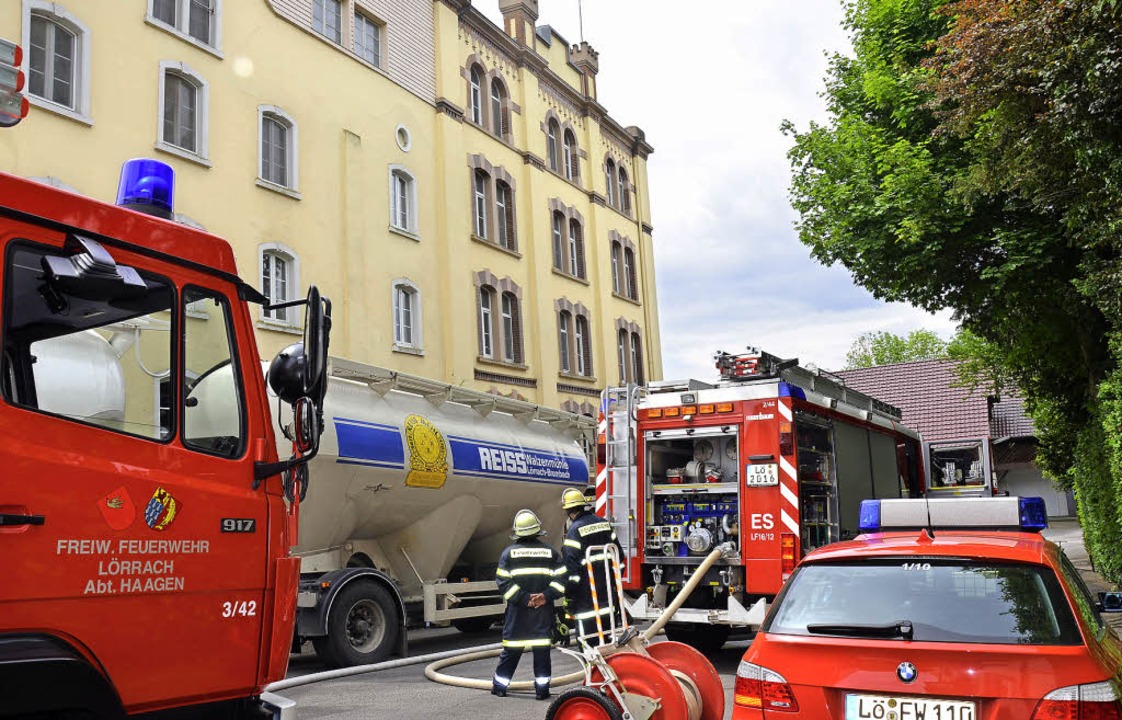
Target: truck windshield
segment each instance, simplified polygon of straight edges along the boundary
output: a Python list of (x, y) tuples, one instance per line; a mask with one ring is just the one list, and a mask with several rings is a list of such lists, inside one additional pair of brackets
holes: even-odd
[(790, 580), (761, 631), (775, 634), (858, 637), (989, 644), (1074, 645), (1082, 642), (1078, 627), (1055, 573), (1045, 566), (962, 560), (934, 561), (903, 558), (894, 560), (811, 564), (801, 567)]
[(27, 244), (11, 249), (5, 270), (5, 296), (2, 373), (4, 397), (8, 402), (68, 419), (159, 441), (172, 437), (172, 413), (162, 412), (159, 385), (171, 373), (174, 289), (171, 281), (154, 273), (138, 272), (147, 287), (141, 296), (108, 300), (88, 299), (45, 287), (41, 260), (48, 255), (63, 256), (57, 249)]

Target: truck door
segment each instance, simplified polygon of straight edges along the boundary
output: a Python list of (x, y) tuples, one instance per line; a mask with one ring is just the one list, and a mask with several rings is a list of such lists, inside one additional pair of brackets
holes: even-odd
[[(86, 246), (79, 253), (72, 235), (64, 251), (62, 234), (18, 223), (0, 227), (3, 245), (0, 434), (0, 578), (0, 633), (44, 633), (64, 637), (91, 654), (106, 672), (129, 711), (149, 710), (195, 697), (227, 697), (253, 689), (258, 668), (266, 568), (266, 499), (253, 488), (249, 437), (263, 433), (261, 419), (248, 423), (242, 373), (256, 369), (241, 367), (227, 294), (210, 288), (234, 287), (203, 273), (151, 260), (117, 247)], [(124, 288), (113, 277), (129, 278)]]

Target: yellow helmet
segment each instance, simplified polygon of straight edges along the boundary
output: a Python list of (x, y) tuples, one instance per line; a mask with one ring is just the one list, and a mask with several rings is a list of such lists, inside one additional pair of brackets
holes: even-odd
[(568, 488), (563, 493), (561, 500), (563, 510), (569, 510), (583, 507), (587, 507), (590, 503), (581, 490), (576, 488)]
[(512, 526), (513, 533), (512, 537), (520, 538), (533, 537), (546, 534), (544, 533), (540, 520), (534, 512), (528, 509), (524, 509), (517, 512)]

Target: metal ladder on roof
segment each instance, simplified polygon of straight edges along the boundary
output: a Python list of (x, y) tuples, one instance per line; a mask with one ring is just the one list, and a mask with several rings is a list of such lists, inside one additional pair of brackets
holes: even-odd
[(637, 556), (636, 520), (635, 510), (638, 499), (636, 450), (637, 410), (638, 403), (647, 392), (646, 388), (633, 384), (624, 386), (607, 388), (602, 394), (601, 403), (606, 423), (605, 466), (608, 479), (608, 501), (607, 516), (623, 549), (622, 575), (624, 580), (630, 580), (631, 559)]

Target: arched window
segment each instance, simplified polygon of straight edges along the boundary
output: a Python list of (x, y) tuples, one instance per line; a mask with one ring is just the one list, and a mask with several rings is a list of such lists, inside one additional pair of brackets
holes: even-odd
[(482, 89), (482, 71), (477, 65), (473, 65), (470, 70), (469, 89), (469, 109), (471, 122), (481, 126), (483, 125)]
[(278, 107), (263, 105), (258, 108), (259, 116), (260, 150), (259, 177), (266, 182), (293, 190), (297, 189), (297, 141), (298, 137), (296, 124), (292, 117)]
[(617, 336), (617, 355), (619, 375), (619, 381), (621, 385), (628, 383), (628, 372), (627, 374), (629, 351), (629, 336), (627, 330), (619, 329)]
[(575, 181), (580, 173), (577, 170), (579, 163), (577, 155), (576, 140), (571, 130), (565, 130), (564, 137), (563, 155), (565, 174), (566, 179)]
[(523, 363), (523, 356), (521, 332), (521, 320), (518, 300), (514, 293), (508, 291), (502, 293), (502, 305), (503, 359), (509, 363)]
[(491, 83), (491, 125), (492, 133), (497, 136), (502, 137), (507, 134), (506, 97), (505, 89), (501, 80), (494, 78)]
[[(299, 291), (299, 261), (295, 252), (286, 246), (278, 243), (266, 243), (259, 246), (260, 288), (269, 305), (282, 303), (297, 299), (296, 296)], [(261, 318), (268, 322), (292, 326), (298, 324), (297, 311), (292, 308), (267, 309), (263, 307)]]
[(564, 239), (563, 230), (565, 222), (564, 215), (558, 211), (554, 211), (552, 218), (553, 258), (553, 268), (562, 272), (565, 268), (564, 257)]
[(549, 168), (555, 172), (559, 172), (560, 170), (558, 155), (558, 142), (560, 134), (560, 127), (557, 121), (551, 118), (547, 124), (547, 153)]
[(584, 314), (575, 316), (575, 348), (576, 370), (577, 374), (587, 377), (592, 377), (592, 361), (588, 320)]
[(606, 204), (615, 207), (615, 200), (616, 168), (614, 161), (610, 158), (607, 158), (605, 165), (606, 193)]
[(179, 155), (184, 151), (198, 158), (206, 158), (208, 150), (207, 123), (207, 105), (208, 87), (206, 82), (183, 63), (164, 61), (161, 65), (160, 91), (161, 95), (160, 118), (162, 148)]
[(206, 45), (217, 48), (217, 30), (220, 25), (221, 3), (214, 0), (149, 0), (149, 21), (155, 20), (179, 35), (185, 35)]
[(585, 269), (584, 250), (583, 232), (580, 223), (575, 220), (569, 220), (569, 269), (571, 274), (578, 278), (585, 279), (586, 275)]
[(474, 173), (473, 180), (473, 207), (474, 231), (477, 237), (485, 240), (488, 236), (487, 201), (488, 187), (491, 179), (485, 171), (476, 169)]
[(558, 340), (560, 367), (561, 372), (566, 373), (571, 373), (570, 350), (570, 335), (572, 331), (572, 314), (566, 310), (562, 310), (559, 315), (558, 328)]
[(493, 311), (495, 288), (485, 285), (479, 288), (479, 323), (480, 355), (486, 358), (494, 358), (494, 324)]
[(618, 168), (618, 198), (620, 206), (620, 210), (626, 214), (631, 214), (631, 200), (629, 183), (629, 179), (625, 170), (622, 166)]
[(634, 251), (630, 248), (625, 248), (623, 254), (624, 264), (623, 269), (624, 291), (624, 295), (633, 300), (638, 299)]
[(622, 244), (618, 241), (611, 242), (611, 269), (613, 288), (613, 292), (620, 294), (622, 287), (621, 277), (622, 261)]
[(406, 279), (398, 279), (393, 282), (393, 310), (394, 344), (398, 346), (418, 349), (422, 347), (421, 336), (421, 296), (419, 288), (412, 282)]
[(641, 385), (645, 382), (643, 368), (643, 354), (641, 344), (641, 338), (638, 332), (631, 332), (631, 360), (632, 376), (633, 382)]

